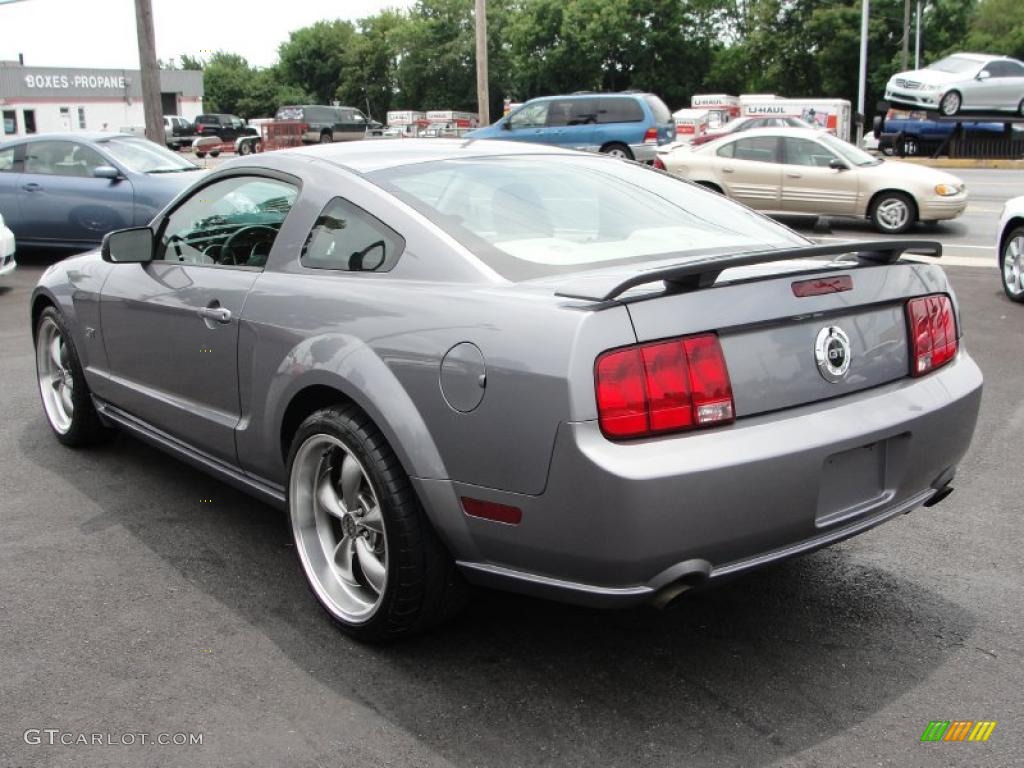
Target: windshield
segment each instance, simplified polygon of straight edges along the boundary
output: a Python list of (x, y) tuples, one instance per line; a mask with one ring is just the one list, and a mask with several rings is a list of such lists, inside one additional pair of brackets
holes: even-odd
[(155, 143), (142, 138), (126, 137), (116, 137), (96, 142), (119, 162), (131, 170), (140, 173), (169, 173), (199, 170), (197, 166), (178, 155)]
[(806, 240), (775, 222), (721, 196), (643, 166), (598, 157), (533, 155), (425, 162), (372, 172), (369, 178), (423, 213), (506, 279), (521, 280), (659, 258), (693, 257), (808, 244)]
[(979, 69), (982, 63), (974, 59), (957, 56), (949, 56), (931, 64), (926, 68), (948, 73), (969, 73)]
[(867, 166), (876, 165), (882, 162), (881, 159), (877, 158), (855, 146), (832, 135), (833, 134), (823, 133), (817, 136), (818, 140), (845, 160), (855, 166)]

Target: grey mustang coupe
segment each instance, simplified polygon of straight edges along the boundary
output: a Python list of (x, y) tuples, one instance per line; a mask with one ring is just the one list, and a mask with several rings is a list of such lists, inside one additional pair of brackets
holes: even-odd
[(121, 428), (289, 512), (302, 569), (317, 600), (344, 629), (364, 641), (392, 638), (429, 627), (458, 608), (470, 583), (596, 606), (663, 604), (689, 588), (833, 543), (945, 496), (974, 431), (982, 385), (980, 370), (963, 349), (956, 299), (941, 268), (900, 259), (907, 248), (939, 255), (934, 242), (894, 241), (817, 245), (737, 203), (647, 167), (569, 150), (492, 141), (413, 140), (300, 148), (237, 159), (204, 176), (143, 227), (111, 232), (100, 248), (48, 268), (32, 296), (31, 315), (43, 409), (60, 443), (80, 447)]

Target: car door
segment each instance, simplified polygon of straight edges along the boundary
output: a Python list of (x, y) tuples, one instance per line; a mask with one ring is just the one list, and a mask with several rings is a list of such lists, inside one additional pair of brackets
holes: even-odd
[(507, 138), (520, 141), (539, 143), (548, 143), (550, 129), (547, 125), (547, 118), (550, 102), (546, 100), (528, 103), (510, 115), (505, 123), (508, 127)]
[(281, 226), (297, 198), (297, 186), (284, 176), (241, 174), (219, 179), (192, 192), (156, 225), (155, 259), (148, 264), (118, 264), (112, 268), (101, 294), (101, 323), (110, 371), (111, 402), (126, 412), (220, 460), (235, 463), (234, 431), (240, 417), (237, 357), (239, 318), (247, 295), (260, 274)]
[[(782, 211), (795, 213), (851, 215), (856, 212), (859, 187), (857, 172), (829, 149), (816, 140), (806, 138), (784, 137), (782, 141)], [(833, 160), (843, 164), (841, 169), (830, 167)]]
[(546, 123), (548, 129), (546, 142), (571, 149), (593, 149), (595, 143), (594, 136), (596, 129), (598, 102), (597, 98), (576, 98), (574, 99), (555, 99), (549, 102)]
[(80, 142), (64, 140), (57, 141), (41, 140), (26, 143), (22, 175), (19, 180), (19, 202), (22, 238), (57, 244), (87, 246), (98, 244), (107, 232), (132, 225), (134, 213), (134, 194), (132, 182), (126, 178), (111, 179), (93, 177), (96, 168), (113, 164), (94, 149)]
[(16, 238), (21, 236), (20, 222), (21, 218), (18, 198), (20, 194), (21, 161), (24, 144), (16, 144), (0, 149), (0, 214), (4, 219), (6, 226), (14, 232)]
[(993, 84), (992, 93), (993, 102), (991, 106), (994, 109), (1017, 111), (1024, 100), (1024, 66), (1015, 61), (1006, 60), (992, 63), (988, 66), (992, 74), (991, 80)]
[(780, 211), (781, 205), (782, 167), (779, 162), (779, 138), (774, 136), (744, 136), (717, 147), (715, 162), (717, 179), (728, 196), (758, 210)]

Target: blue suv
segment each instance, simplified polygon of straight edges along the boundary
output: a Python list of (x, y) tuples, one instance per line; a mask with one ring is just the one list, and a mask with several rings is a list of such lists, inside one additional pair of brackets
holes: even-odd
[(603, 153), (644, 162), (653, 161), (658, 147), (676, 140), (676, 128), (670, 111), (661, 99), (654, 94), (626, 92), (609, 94), (585, 93), (532, 99), (493, 124), (467, 133), (465, 138), (498, 139), (534, 142)]

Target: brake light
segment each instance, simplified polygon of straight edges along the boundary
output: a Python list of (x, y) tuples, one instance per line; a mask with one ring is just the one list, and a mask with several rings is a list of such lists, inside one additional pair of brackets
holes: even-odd
[(906, 303), (906, 311), (909, 328), (911, 355), (911, 376), (921, 376), (942, 366), (954, 358), (958, 350), (958, 342), (956, 324), (951, 299), (946, 295), (939, 294), (912, 299)]
[(595, 367), (595, 384), (600, 428), (607, 437), (617, 439), (654, 435), (731, 422), (734, 418), (734, 404), (729, 375), (718, 338), (714, 333), (632, 346), (607, 352), (598, 357)]
[(645, 134), (643, 144), (658, 144), (658, 132), (656, 127), (652, 127), (647, 129)]
[(666, 166), (660, 157), (656, 156), (653, 161), (652, 164), (655, 169), (662, 170), (667, 170)]

